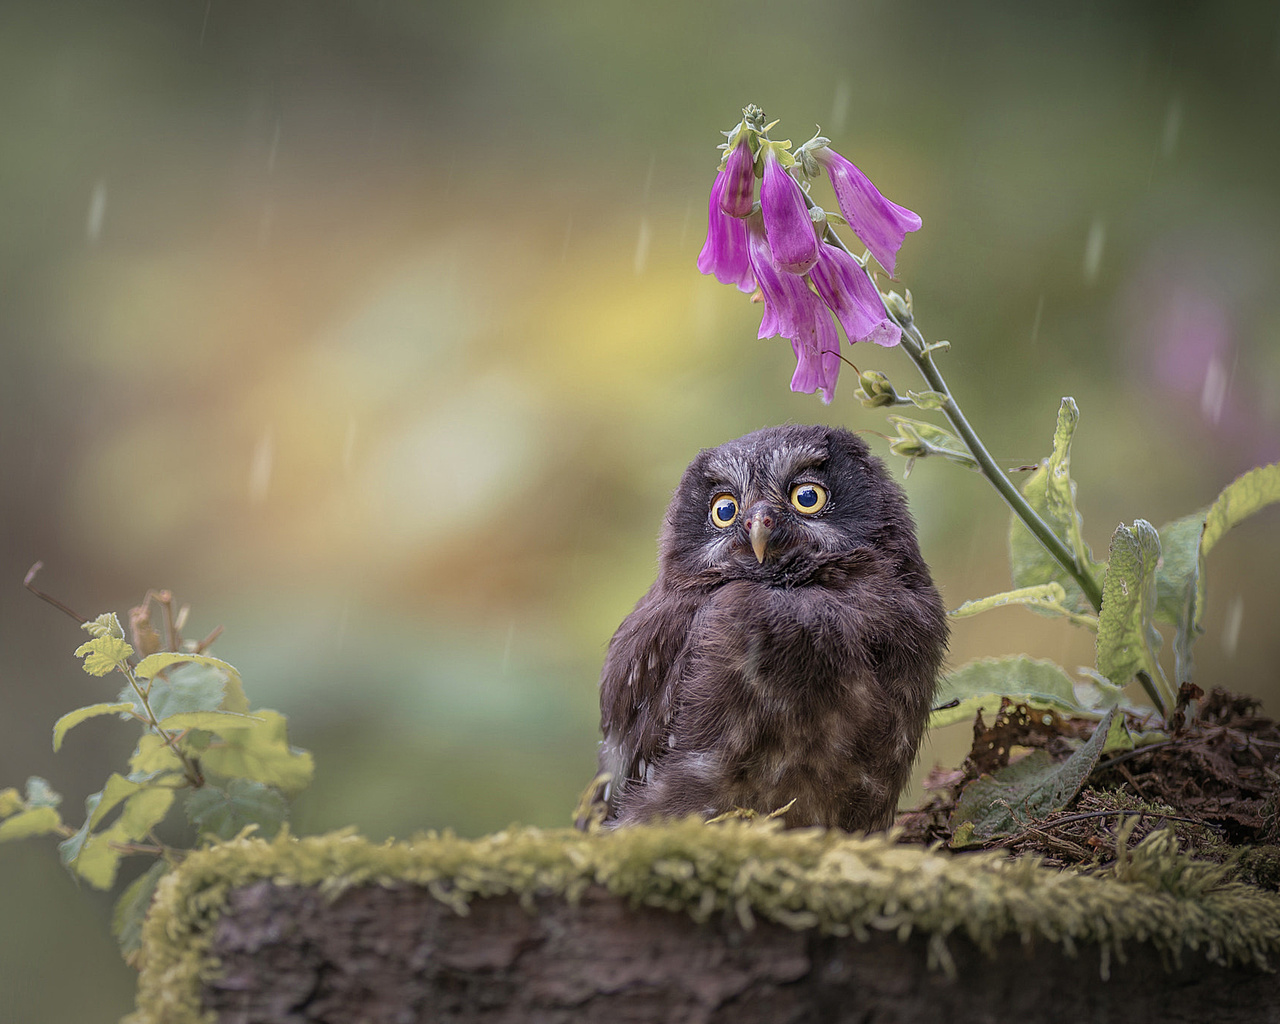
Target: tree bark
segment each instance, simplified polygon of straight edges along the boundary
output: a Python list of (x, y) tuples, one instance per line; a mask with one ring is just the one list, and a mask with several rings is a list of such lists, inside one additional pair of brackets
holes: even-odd
[(1104, 982), (1100, 948), (1085, 946), (1072, 958), (1057, 944), (1002, 940), (993, 959), (959, 935), (947, 940), (954, 973), (928, 967), (928, 937), (875, 933), (866, 941), (792, 929), (760, 920), (748, 931), (733, 917), (700, 926), (684, 914), (631, 906), (600, 888), (591, 889), (576, 906), (559, 899), (540, 900), (532, 913), (512, 897), (474, 900), (463, 917), (421, 888), (354, 887), (331, 902), (315, 888), (280, 886), (264, 880), (233, 891), (214, 933), (211, 955), (221, 961), (221, 976), (204, 984), (203, 1003), (224, 1024), (403, 1024), (407, 1022), (599, 1022), (613, 1024), (636, 1022), (826, 1022), (960, 1024), (1017, 1021), (1205, 1022), (1280, 1021), (1280, 982), (1273, 974), (1209, 964), (1198, 956), (1168, 971), (1152, 946), (1132, 943)]

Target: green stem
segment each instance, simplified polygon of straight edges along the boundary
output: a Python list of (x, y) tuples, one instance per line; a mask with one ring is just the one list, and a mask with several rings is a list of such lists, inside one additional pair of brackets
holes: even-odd
[(125, 662), (118, 665), (119, 669), (125, 675), (143, 707), (146, 714), (146, 721), (156, 732), (183, 764), (184, 774), (193, 787), (198, 788), (203, 785), (203, 778), (197, 766), (179, 746), (175, 737), (160, 725), (149, 703), (149, 694), (144, 691), (129, 664)]
[[(1051, 556), (1077, 583), (1095, 611), (1100, 611), (1102, 602), (1101, 589), (1086, 566), (1079, 563), (1073, 554), (1042, 518), (1029, 504), (996, 463), (966, 418), (933, 360), (931, 349), (912, 319), (901, 320), (885, 305), (886, 312), (903, 330), (902, 347), (915, 364), (931, 389), (946, 396), (941, 410), (976, 460), (981, 471), (1010, 508)], [(853, 254), (829, 225), (824, 236), (827, 241), (853, 256)], [(816, 205), (805, 191), (805, 202), (811, 209)]]

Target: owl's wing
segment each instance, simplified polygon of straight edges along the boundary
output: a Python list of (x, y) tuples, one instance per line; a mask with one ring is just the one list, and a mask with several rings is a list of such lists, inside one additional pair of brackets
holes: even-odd
[(643, 784), (653, 760), (667, 750), (696, 607), (695, 601), (661, 587), (657, 582), (620, 626), (611, 641), (600, 679), (602, 742), (599, 767), (613, 777), (604, 794), (611, 816), (622, 792), (628, 785)]

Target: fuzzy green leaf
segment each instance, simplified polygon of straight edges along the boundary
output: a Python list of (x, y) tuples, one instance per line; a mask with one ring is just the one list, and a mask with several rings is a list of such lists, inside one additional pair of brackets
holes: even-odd
[(211, 679), (221, 684), (219, 702), (210, 706), (173, 707), (166, 710), (169, 714), (184, 710), (221, 710), (246, 713), (248, 706), (240, 673), (230, 664), (213, 656), (174, 652), (161, 652), (147, 657), (137, 666), (136, 673), (140, 678), (148, 679), (176, 665), (167, 675), (169, 686), (195, 691), (202, 682), (211, 687)]
[(287, 743), (287, 720), (279, 712), (259, 709), (254, 715), (259, 719), (248, 728), (231, 730), (211, 743), (201, 756), (201, 762), (206, 771), (224, 777), (253, 779), (278, 788), (286, 793), (294, 793), (308, 785), (314, 772), (314, 763), (310, 753), (292, 748)]
[(997, 710), (1003, 697), (1032, 707), (1078, 714), (1082, 709), (1075, 696), (1072, 681), (1063, 669), (1053, 663), (1018, 655), (1013, 657), (982, 659), (968, 663), (944, 678), (935, 699), (935, 704), (944, 704), (956, 699), (960, 702), (957, 706), (934, 712), (929, 721), (929, 728), (935, 728), (972, 719), (982, 709)]
[(76, 657), (85, 657), (83, 669), (88, 675), (104, 676), (122, 666), (133, 653), (133, 648), (122, 639), (112, 636), (101, 636), (85, 643), (74, 652)]
[(25, 809), (25, 805), (18, 790), (11, 787), (0, 791), (0, 819), (8, 817)]
[(104, 638), (109, 637), (123, 640), (125, 635), (122, 627), (117, 616), (111, 612), (100, 614), (96, 619), (81, 624), (81, 628), (96, 638)]
[(176, 732), (195, 729), (209, 731), (220, 735), (232, 730), (239, 730), (251, 728), (257, 723), (265, 721), (261, 717), (223, 711), (193, 711), (169, 715), (160, 721), (160, 725), (169, 732)]
[(36, 807), (22, 810), (0, 822), (0, 842), (20, 839), (38, 835), (55, 834), (62, 828), (60, 814), (53, 807)]
[(127, 961), (132, 962), (133, 955), (140, 949), (142, 928), (158, 883), (172, 867), (164, 860), (158, 860), (151, 868), (127, 886), (117, 902), (113, 911), (111, 929)]
[(1018, 833), (1028, 824), (1066, 806), (1079, 790), (1093, 770), (1110, 734), (1118, 710), (1112, 707), (1103, 718), (1088, 741), (1063, 762), (1055, 763), (1045, 750), (1037, 750), (991, 775), (983, 775), (966, 786), (959, 799), (951, 820), (953, 832), (972, 822), (972, 839), (987, 840)]
[(258, 834), (267, 840), (274, 837), (287, 817), (288, 805), (281, 793), (262, 783), (251, 779), (234, 778), (223, 787), (207, 786), (192, 794), (185, 807), (188, 818), (201, 835), (227, 840), (232, 838), (248, 825), (258, 824)]
[(933, 390), (915, 391), (909, 389), (905, 392), (909, 400), (917, 407), (924, 410), (937, 410), (942, 408), (948, 399), (945, 393)]
[(88, 835), (77, 851), (75, 856), (68, 860), (64, 857), (64, 861), (73, 873), (94, 887), (103, 890), (110, 889), (114, 884), (120, 861), (123, 854), (112, 846), (110, 838), (104, 833)]
[[(157, 719), (163, 719), (178, 713), (217, 710), (222, 708), (226, 701), (230, 679), (227, 673), (215, 666), (187, 663), (174, 666), (163, 677), (157, 676), (151, 680), (148, 702)], [(136, 714), (146, 717), (140, 700), (131, 686), (126, 685), (120, 692), (118, 700), (131, 702)]]
[(1116, 686), (1123, 687), (1137, 676), (1156, 706), (1166, 712), (1172, 708), (1175, 696), (1171, 691), (1156, 656), (1162, 639), (1153, 622), (1156, 600), (1156, 569), (1160, 556), (1160, 538), (1150, 523), (1138, 518), (1131, 528), (1120, 525), (1113, 535), (1103, 593), (1103, 606), (1100, 614), (1096, 648), (1097, 669)]
[(1280, 462), (1250, 470), (1234, 480), (1221, 492), (1207, 513), (1203, 537), (1201, 541), (1201, 552), (1205, 557), (1223, 536), (1231, 529), (1245, 519), (1269, 505), (1280, 502)]
[[(1079, 566), (1096, 578), (1100, 569), (1083, 538), (1082, 520), (1075, 503), (1076, 486), (1070, 475), (1070, 446), (1079, 416), (1074, 400), (1069, 397), (1062, 399), (1053, 440), (1053, 452), (1026, 480), (1021, 492), (1029, 505), (1073, 554)], [(1092, 607), (1077, 583), (1048, 552), (1016, 515), (1011, 515), (1008, 540), (1012, 581), (1016, 589), (1057, 582), (1065, 589), (1065, 608), (1075, 612), (1092, 612)]]
[(148, 732), (141, 737), (129, 762), (130, 781), (141, 782), (165, 772), (181, 772), (183, 768), (182, 762), (170, 747), (155, 732)]
[(1207, 512), (1203, 510), (1165, 524), (1159, 529), (1160, 558), (1157, 570), (1157, 603), (1154, 615), (1157, 621), (1177, 626), (1182, 622), (1187, 608), (1189, 588), (1194, 587), (1200, 563), (1200, 545)]
[(25, 802), (29, 808), (40, 807), (58, 807), (62, 801), (62, 796), (54, 790), (46, 780), (38, 776), (32, 776), (27, 779)]
[(103, 703), (79, 708), (62, 716), (55, 724), (53, 732), (53, 748), (55, 752), (59, 750), (66, 734), (70, 729), (84, 721), (94, 717), (131, 711), (134, 706), (130, 703)]

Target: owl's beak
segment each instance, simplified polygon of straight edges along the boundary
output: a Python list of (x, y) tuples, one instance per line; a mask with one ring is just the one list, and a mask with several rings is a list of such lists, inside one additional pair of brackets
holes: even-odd
[(753, 551), (759, 563), (763, 563), (766, 551), (772, 532), (772, 519), (764, 513), (757, 513), (750, 518), (748, 536)]

